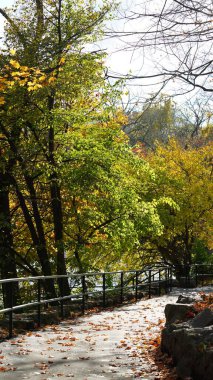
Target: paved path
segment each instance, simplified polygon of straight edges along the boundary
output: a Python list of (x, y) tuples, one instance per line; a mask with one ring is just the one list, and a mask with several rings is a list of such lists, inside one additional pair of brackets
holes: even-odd
[(30, 332), (25, 335), (0, 343), (0, 380), (25, 380), (49, 380), (73, 378), (77, 380), (116, 379), (132, 379), (139, 378), (145, 380), (160, 379), (160, 374), (156, 365), (149, 352), (155, 345), (157, 338), (164, 323), (164, 309), (166, 304), (177, 300), (177, 295), (182, 294), (184, 290), (179, 290), (174, 293), (149, 300), (142, 300), (136, 303), (90, 315), (86, 315), (75, 320), (66, 320), (58, 325), (48, 326), (40, 331)]

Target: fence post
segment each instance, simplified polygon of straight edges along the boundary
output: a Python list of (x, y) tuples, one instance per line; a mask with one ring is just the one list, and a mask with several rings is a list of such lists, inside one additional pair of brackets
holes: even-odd
[(151, 297), (151, 270), (149, 270), (149, 285), (148, 294), (150, 300)]
[(191, 284), (191, 266), (189, 265), (187, 265), (187, 287), (190, 288)]
[(136, 275), (135, 288), (135, 296), (137, 302), (138, 299), (138, 271), (136, 271)]
[(159, 297), (161, 294), (161, 271), (159, 268), (159, 282), (158, 286), (159, 284), (158, 291)]
[(83, 291), (82, 296), (82, 312), (84, 315), (85, 311), (85, 294), (86, 288), (85, 275), (84, 275), (80, 278), (82, 278), (82, 293)]
[[(64, 301), (65, 300), (61, 299), (60, 304), (61, 311), (60, 315), (61, 313), (61, 317), (63, 320), (64, 316)], [(61, 278), (61, 291), (60, 295), (63, 299), (64, 293), (64, 278)]]
[(173, 280), (172, 275), (173, 277), (173, 268), (172, 267), (168, 268), (170, 269), (170, 293), (172, 290)]
[(102, 301), (103, 303), (103, 307), (107, 306), (106, 305), (106, 277), (105, 273), (102, 274), (103, 286), (103, 297)]
[(11, 310), (9, 312), (9, 338), (12, 338), (13, 334), (13, 309), (12, 311), (13, 305), (13, 282), (9, 282), (8, 285), (10, 296), (10, 302), (9, 300)]
[(121, 274), (120, 283), (120, 303), (123, 303), (123, 284), (124, 286), (123, 280), (123, 276), (124, 274), (122, 270)]
[(204, 285), (204, 268), (202, 264), (201, 269), (202, 278), (201, 276), (202, 280), (202, 288)]
[(37, 296), (38, 306), (37, 310), (38, 318), (38, 327), (42, 326), (41, 325), (41, 303), (40, 305), (41, 299), (41, 281), (42, 280), (38, 279), (37, 288), (38, 293)]
[(170, 285), (169, 272), (169, 268), (167, 268), (165, 269), (166, 273), (165, 276), (166, 274), (166, 281), (165, 292), (168, 293), (170, 292)]
[(195, 282), (196, 288), (198, 285), (198, 275), (197, 264), (195, 264)]

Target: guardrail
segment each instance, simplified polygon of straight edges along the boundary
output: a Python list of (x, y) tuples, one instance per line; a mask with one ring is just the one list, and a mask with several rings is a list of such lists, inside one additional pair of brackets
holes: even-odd
[(211, 285), (213, 284), (209, 281), (213, 279), (213, 265), (211, 264), (194, 264), (192, 265), (188, 265), (184, 266), (176, 265), (173, 269), (174, 275), (178, 280), (180, 288), (181, 287), (192, 287), (203, 286), (206, 284)]
[[(196, 264), (191, 266), (191, 277), (195, 279), (195, 286), (198, 286), (199, 284), (204, 287), (206, 280), (209, 284), (209, 280), (212, 280), (213, 276), (213, 265), (211, 264)], [(210, 284), (212, 285), (212, 281)]]
[[(65, 306), (71, 307), (77, 303), (80, 307), (83, 314), (91, 301), (93, 306), (101, 305), (103, 307), (110, 305), (113, 301), (117, 303), (123, 303), (125, 299), (134, 298), (137, 300), (146, 294), (150, 298), (153, 293), (160, 295), (163, 288), (165, 292), (171, 291), (172, 277), (172, 269), (168, 265), (159, 267), (140, 270), (105, 272), (100, 272), (62, 275), (15, 278), (0, 280), (0, 288), (7, 286), (9, 290), (10, 298), (9, 307), (0, 309), (0, 314), (4, 314), (8, 315), (8, 325), (9, 339), (13, 334), (13, 325), (14, 313), (21, 312), (27, 308), (37, 308), (36, 319), (38, 328), (41, 324), (42, 306), (53, 304), (60, 307), (60, 314), (63, 319)], [(55, 287), (57, 296), (53, 298), (46, 298), (44, 290), (44, 283), (49, 280), (54, 281), (67, 277), (70, 288), (70, 294), (66, 295), (59, 293), (56, 282)], [(14, 305), (13, 298), (15, 286), (17, 290), (17, 283), (19, 284), (20, 300), (20, 304)]]
[[(122, 304), (126, 300), (133, 298), (137, 300), (146, 294), (150, 299), (152, 294), (161, 295), (162, 289), (166, 293), (171, 290), (172, 285), (186, 287), (204, 285), (206, 281), (213, 278), (213, 265), (197, 264), (190, 266), (154, 266), (145, 268), (141, 270), (137, 270), (106, 272), (92, 272), (80, 274), (74, 274), (62, 275), (13, 278), (0, 280), (0, 315), (7, 315), (9, 337), (13, 336), (13, 326), (14, 314), (21, 313), (28, 308), (36, 308), (36, 315), (34, 311), (34, 316), (38, 328), (41, 324), (41, 318), (44, 312), (41, 308), (52, 304), (60, 308), (60, 316), (64, 318), (65, 306), (69, 311), (76, 307), (83, 313), (90, 305), (103, 307), (110, 306), (113, 302)], [(58, 280), (64, 278), (68, 279), (70, 290), (70, 294), (63, 293), (63, 289), (59, 291)], [(45, 287), (48, 281), (54, 281), (56, 296), (52, 297), (46, 296)], [(4, 307), (3, 303), (5, 287), (7, 287), (7, 292), (10, 296), (8, 307)], [(17, 282), (19, 290), (19, 304), (14, 304), (14, 294), (17, 289)], [(174, 277), (178, 278), (178, 284)], [(177, 272), (181, 273), (180, 277)]]

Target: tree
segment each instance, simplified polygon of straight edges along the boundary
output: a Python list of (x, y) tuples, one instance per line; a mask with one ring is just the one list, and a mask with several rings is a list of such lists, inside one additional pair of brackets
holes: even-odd
[(131, 145), (140, 144), (142, 143), (146, 148), (150, 149), (154, 149), (155, 145), (157, 141), (164, 143), (166, 143), (170, 135), (174, 134), (175, 124), (175, 108), (173, 102), (165, 96), (161, 95), (155, 102), (150, 104), (149, 100), (145, 103), (141, 111), (135, 111), (129, 114), (129, 119), (127, 125), (125, 125), (123, 129), (129, 136)]
[[(4, 145), (2, 158), (9, 181), (10, 226), (14, 243), (13, 248), (19, 272), (49, 275), (53, 273), (66, 274), (66, 254), (72, 270), (83, 271), (94, 267), (100, 269), (120, 259), (124, 253), (130, 253), (131, 247), (138, 245), (138, 234), (154, 231), (158, 234), (161, 226), (155, 207), (149, 199), (146, 203), (146, 178), (149, 174), (148, 166), (133, 154), (121, 129), (126, 119), (117, 106), (117, 100), (120, 95), (117, 85), (106, 84), (104, 76), (103, 55), (100, 51), (87, 52), (83, 44), (93, 41), (96, 30), (109, 8), (93, 8), (90, 2), (88, 6), (66, 1), (60, 11), (61, 1), (31, 2), (17, 7), (17, 12), (5, 16), (8, 22), (5, 44), (5, 50), (1, 57), (2, 75), (0, 79), (1, 89), (1, 141)], [(52, 281), (45, 283), (47, 295), (55, 296), (55, 287)], [(64, 295), (69, 292), (68, 283), (59, 282), (59, 288)], [(7, 164), (12, 156), (13, 166), (9, 168)], [(100, 260), (106, 253), (108, 249), (108, 257), (104, 260)], [(33, 8), (30, 14), (29, 5)], [(140, 184), (143, 177), (144, 185)]]
[[(86, 113), (91, 111), (90, 106), (83, 109), (82, 101), (86, 105), (85, 99), (89, 100), (94, 94), (95, 89), (100, 88), (103, 84), (101, 56), (98, 52), (87, 53), (82, 51), (84, 44), (94, 40), (94, 35), (109, 9), (108, 5), (95, 8), (95, 4), (90, 1), (83, 3), (64, 2), (60, 1), (32, 1), (26, 2), (18, 1), (12, 11), (0, 10), (7, 22), (3, 53), (1, 57), (2, 75), (0, 79), (1, 91), (1, 122), (0, 126), (1, 138), (6, 147), (6, 155), (4, 152), (3, 163), (12, 155), (13, 163), (12, 170), (6, 172), (6, 176), (9, 181), (7, 188), (14, 192), (16, 207), (21, 211), (25, 225), (29, 231), (32, 251), (36, 251), (43, 274), (50, 275), (56, 263), (56, 274), (66, 274), (64, 247), (64, 231), (61, 189), (60, 167), (61, 157), (58, 152), (67, 149), (68, 141), (63, 141), (62, 137), (68, 130), (72, 122), (81, 117), (86, 117)], [(51, 261), (48, 251), (46, 216), (45, 206), (47, 204), (53, 229), (54, 244), (56, 252), (56, 260)], [(61, 292), (69, 292), (68, 283), (58, 282)], [(47, 291), (54, 296), (54, 288), (53, 283), (47, 282)], [(69, 114), (69, 118), (59, 119), (62, 111)], [(45, 189), (46, 199), (42, 205), (42, 189)], [(37, 271), (30, 265), (26, 265), (25, 269)], [(61, 88), (66, 90), (62, 95)], [(3, 169), (8, 167), (7, 162)]]
[[(10, 193), (10, 183), (9, 174), (12, 164), (10, 159), (7, 168), (5, 169), (2, 164), (1, 159), (2, 154), (0, 152), (0, 258), (0, 272), (1, 278), (17, 278), (17, 271), (15, 257), (13, 247), (13, 241), (11, 221), (10, 206), (9, 191)], [(11, 289), (9, 284), (3, 284), (3, 291), (4, 303), (5, 307), (11, 307)], [(13, 293), (13, 304), (16, 304), (18, 296), (18, 287), (15, 283)]]
[(212, 147), (212, 143), (200, 148), (193, 148), (183, 149), (175, 140), (171, 140), (167, 146), (159, 145), (156, 152), (149, 155), (148, 160), (151, 166), (155, 171), (157, 178), (156, 185), (153, 189), (153, 196), (157, 198), (163, 194), (174, 201), (175, 207), (160, 207), (158, 211), (160, 215), (161, 221), (164, 226), (164, 233), (157, 239), (151, 239), (154, 248), (158, 251), (165, 262), (174, 264), (178, 272), (182, 266), (192, 264), (193, 252), (198, 240), (202, 241), (206, 247), (212, 248)]
[[(100, 121), (95, 121), (91, 124), (74, 128), (70, 141), (70, 148), (67, 153), (68, 163), (64, 170), (65, 187), (64, 192), (66, 223), (66, 250), (69, 263), (79, 271), (98, 270), (112, 270), (120, 266), (124, 267), (131, 266), (130, 260), (126, 262), (126, 256), (132, 256), (132, 252), (139, 243), (139, 237), (149, 231), (158, 235), (161, 231), (161, 225), (154, 205), (147, 198), (148, 181), (151, 177), (151, 172), (147, 164), (134, 154), (128, 145), (128, 140), (120, 128), (125, 119), (121, 112), (117, 112), (117, 118), (107, 118), (100, 129)], [(104, 112), (101, 119), (104, 120)], [(138, 262), (139, 267), (142, 262)]]
[(188, 100), (181, 104), (178, 104), (173, 101), (166, 95), (161, 94), (161, 95), (151, 102), (148, 98), (142, 108), (128, 113), (128, 123), (123, 128), (129, 137), (131, 146), (137, 144), (144, 148), (143, 150), (155, 149), (157, 143), (166, 144), (171, 137), (174, 137), (182, 146), (186, 148), (190, 146), (197, 147), (205, 145), (211, 140), (212, 122), (211, 101), (211, 97), (207, 96), (200, 96), (192, 100)]
[[(208, 93), (213, 93), (211, 77), (213, 72), (212, 49), (213, 32), (212, 21), (213, 5), (211, 0), (198, 1), (190, 0), (162, 0), (159, 2), (155, 0), (140, 2), (142, 3), (134, 5), (130, 10), (125, 12), (123, 16), (126, 28), (118, 32), (114, 31), (109, 32), (109, 36), (116, 36), (123, 40), (123, 48), (130, 51), (139, 51), (145, 62), (148, 55), (150, 61), (154, 61), (152, 69), (152, 73), (146, 73), (147, 69), (145, 64), (142, 73), (126, 76), (130, 79), (137, 79), (137, 83), (141, 85), (150, 85), (156, 84), (157, 92), (161, 90), (169, 83), (176, 82), (179, 86), (175, 93), (181, 94), (196, 89), (200, 89)], [(152, 66), (148, 62), (149, 68)]]
[(175, 131), (175, 135), (177, 139), (181, 142), (183, 146), (187, 147), (188, 146), (202, 146), (212, 140), (210, 135), (212, 116), (211, 108), (212, 106), (211, 97), (204, 96), (200, 96), (192, 100), (188, 100), (181, 107), (177, 108), (176, 117), (176, 121), (177, 127)]

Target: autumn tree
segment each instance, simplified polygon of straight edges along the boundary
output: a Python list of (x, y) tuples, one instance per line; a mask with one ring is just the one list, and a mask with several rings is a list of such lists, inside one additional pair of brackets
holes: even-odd
[[(70, 126), (76, 119), (85, 118), (89, 108), (83, 109), (83, 100), (93, 96), (95, 90), (103, 85), (101, 55), (97, 52), (86, 53), (83, 49), (84, 45), (94, 40), (97, 30), (109, 9), (109, 5), (97, 6), (92, 2), (76, 3), (68, 1), (32, 1), (26, 2), (18, 1), (12, 11), (0, 9), (6, 21), (6, 31), (1, 61), (2, 74), (1, 79), (1, 140), (6, 147), (6, 155), (1, 159), (6, 170), (11, 156), (14, 165), (6, 175), (7, 180), (6, 189), (12, 189), (15, 199), (15, 210), (21, 209), (24, 222), (30, 236), (32, 252), (36, 252), (43, 275), (50, 275), (55, 266), (55, 260), (50, 260), (47, 243), (47, 226), (46, 222), (48, 218), (53, 227), (53, 235), (56, 259), (56, 274), (66, 274), (64, 247), (64, 231), (61, 189), (60, 167), (61, 157), (58, 153), (58, 148), (62, 146), (67, 150), (69, 142), (62, 139)], [(69, 293), (69, 284), (59, 281), (60, 290)], [(38, 268), (28, 264), (24, 268), (35, 274)], [(53, 283), (48, 282), (47, 291), (54, 295)], [(67, 118), (61, 119), (59, 110), (63, 110)], [(22, 265), (27, 264), (20, 258)], [(60, 92), (62, 87), (65, 92)], [(18, 250), (17, 256), (21, 257)]]
[[(121, 128), (127, 120), (117, 106), (117, 101), (120, 95), (117, 85), (105, 84), (103, 61), (103, 54), (98, 51), (87, 52), (83, 44), (93, 41), (97, 28), (108, 10), (108, 5), (101, 8), (76, 4), (69, 2), (32, 2), (19, 6), (14, 12), (3, 13), (8, 23), (5, 41), (5, 50), (1, 57), (2, 74), (1, 81), (1, 140), (4, 145), (3, 159), (8, 162), (11, 156), (13, 166), (3, 165), (9, 177), (8, 193), (10, 225), (13, 239), (13, 251), (18, 269), (24, 273), (51, 275), (53, 273), (66, 274), (65, 254), (72, 270), (84, 271), (92, 268), (103, 269), (121, 262), (122, 254), (130, 255), (131, 248), (139, 244), (139, 236), (147, 231), (155, 231), (157, 236), (161, 230), (161, 224), (157, 214), (156, 206), (147, 198), (147, 179), (151, 177), (148, 164), (142, 161), (133, 153)], [(55, 291), (53, 282), (49, 281), (45, 283), (47, 293), (54, 297)], [(58, 281), (62, 293), (69, 293), (68, 284)], [(29, 14), (29, 3), (33, 11)]]
[(151, 167), (155, 170), (156, 176), (156, 187), (153, 187), (153, 195), (156, 199), (163, 194), (174, 201), (174, 206), (160, 207), (159, 212), (164, 229), (163, 234), (157, 239), (151, 239), (153, 251), (159, 252), (165, 262), (173, 264), (177, 271), (184, 266), (191, 265), (193, 258), (194, 248), (198, 240), (203, 242), (206, 247), (212, 250), (212, 147), (212, 143), (199, 148), (191, 148), (185, 149), (180, 146), (175, 140), (171, 140), (167, 146), (159, 145), (155, 153), (150, 154), (148, 157)]
[[(64, 175), (66, 180), (64, 191), (66, 223), (66, 247), (68, 262), (79, 271), (98, 270), (112, 270), (116, 268), (124, 268), (131, 267), (131, 260), (127, 261), (127, 257), (132, 255), (133, 250), (139, 245), (140, 235), (151, 233), (156, 236), (161, 233), (162, 227), (157, 214), (157, 207), (148, 198), (149, 180), (152, 180), (152, 171), (147, 163), (134, 154), (128, 144), (128, 139), (121, 129), (125, 119), (120, 110), (113, 118), (102, 114), (102, 122), (94, 120), (93, 124), (77, 127), (72, 130), (70, 142), (70, 148), (66, 154), (68, 162)], [(143, 262), (138, 262), (139, 267)]]

